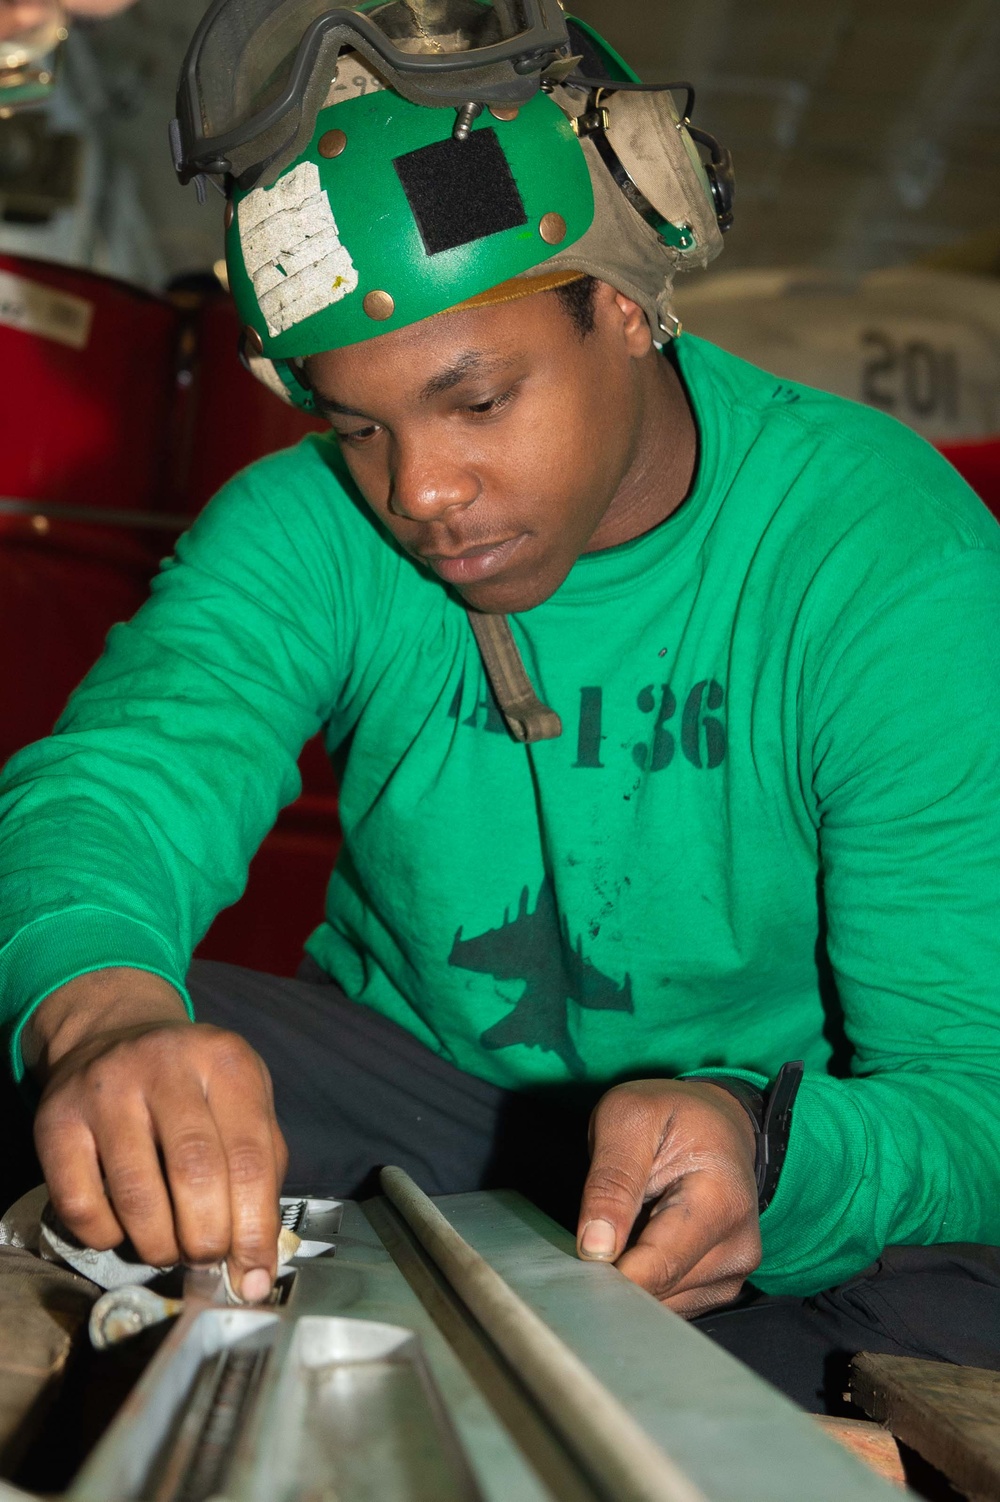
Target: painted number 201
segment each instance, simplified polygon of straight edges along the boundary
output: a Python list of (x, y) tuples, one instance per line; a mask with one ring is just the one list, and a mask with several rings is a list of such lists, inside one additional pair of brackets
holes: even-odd
[(923, 340), (897, 341), (882, 331), (870, 330), (861, 335), (861, 344), (865, 353), (861, 375), (861, 396), (863, 401), (887, 411), (918, 418), (938, 417), (957, 419), (959, 391), (957, 355), (953, 349), (941, 349)]

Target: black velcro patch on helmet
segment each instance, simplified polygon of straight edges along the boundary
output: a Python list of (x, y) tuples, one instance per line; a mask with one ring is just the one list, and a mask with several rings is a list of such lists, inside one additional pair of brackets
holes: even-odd
[(495, 130), (488, 128), (473, 131), (465, 142), (449, 138), (396, 158), (393, 164), (402, 185), (429, 256), (527, 223), (524, 203)]

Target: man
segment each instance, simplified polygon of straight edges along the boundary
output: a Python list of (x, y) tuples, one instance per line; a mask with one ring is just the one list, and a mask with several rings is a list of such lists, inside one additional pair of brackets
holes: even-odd
[[(969, 490), (922, 441), (883, 416), (775, 379), (694, 339), (670, 340), (669, 288), (676, 267), (708, 261), (730, 210), (724, 153), (704, 176), (666, 96), (629, 91), (617, 59), (579, 27), (543, 91), (485, 114), (428, 103), (400, 45), (361, 29), (332, 86), (320, 43), (302, 39), (314, 73), (235, 112), (212, 95), (213, 25), (237, 78), (277, 77), (264, 34), (234, 41), (221, 0), (196, 40), (177, 149), (181, 170), (226, 173), (229, 271), (257, 373), (327, 416), (336, 435), (264, 461), (233, 481), (181, 541), (136, 620), (117, 629), (51, 738), (14, 758), (3, 785), (4, 992), (15, 1057), (43, 1086), (35, 1137), (57, 1209), (95, 1247), (129, 1236), (150, 1262), (227, 1258), (245, 1299), (264, 1297), (274, 1272), (275, 1202), (289, 1159), (293, 1186), (359, 1193), (379, 1162), (400, 1161), (433, 1193), (507, 1181), (577, 1222), (580, 1255), (609, 1260), (811, 1407), (822, 1405), (830, 1355), (880, 1348), (1000, 1365), (997, 985), (1000, 532)], [(298, 982), (196, 964), (184, 988), (191, 951), (217, 910), (238, 897), (249, 857), (297, 786), (298, 751), (321, 728), (339, 771), (345, 846)], [(619, 79), (610, 97), (581, 79)]]

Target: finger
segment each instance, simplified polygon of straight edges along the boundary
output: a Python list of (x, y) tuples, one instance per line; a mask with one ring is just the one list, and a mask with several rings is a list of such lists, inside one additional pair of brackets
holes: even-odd
[(97, 1131), (97, 1145), (103, 1168), (106, 1192), (118, 1219), (142, 1261), (157, 1267), (173, 1266), (182, 1259), (174, 1224), (174, 1211), (161, 1167), (153, 1127), (145, 1102), (140, 1102), (138, 1109), (125, 1110), (117, 1109), (113, 1120), (100, 1122)]
[[(619, 1260), (618, 1265), (623, 1274), (661, 1299), (679, 1290), (688, 1274), (713, 1252), (720, 1263), (727, 1254), (731, 1240), (751, 1218), (751, 1208), (737, 1188), (717, 1172), (699, 1170), (687, 1175), (666, 1195), (649, 1220), (635, 1244)], [(729, 1270), (720, 1266), (712, 1274), (715, 1278)]]
[(583, 1191), (578, 1229), (579, 1256), (591, 1260), (615, 1261), (627, 1241), (637, 1215), (643, 1204), (652, 1168), (670, 1116), (648, 1099), (625, 1092), (612, 1091), (600, 1101), (592, 1121), (593, 1143), (591, 1165)]
[(289, 1159), (289, 1154), (286, 1142), (276, 1118), (271, 1127), (275, 1159), (278, 1166), (278, 1176), (279, 1192), (283, 1188), (288, 1169)]
[(268, 1070), (262, 1059), (258, 1057), (257, 1061), (261, 1070), (265, 1085), (268, 1104), (271, 1135), (277, 1169), (277, 1180), (280, 1194), (288, 1170), (289, 1152), (283, 1133), (277, 1119), (271, 1078)]
[(228, 1254), (231, 1243), (231, 1225), (227, 1163), (218, 1129), (204, 1094), (196, 1081), (186, 1074), (181, 1079), (171, 1075), (150, 1098), (150, 1112), (162, 1155), (173, 1207), (175, 1232), (183, 1261), (195, 1266), (221, 1261)]
[(269, 1294), (276, 1271), (280, 1218), (278, 1201), (284, 1169), (282, 1140), (279, 1154), (275, 1137), (276, 1127), (267, 1072), (246, 1046), (235, 1039), (223, 1043), (210, 1079), (208, 1101), (216, 1121), (227, 1162), (232, 1232), (228, 1261), (234, 1287), (247, 1301), (259, 1301)]
[(672, 1310), (688, 1320), (712, 1310), (730, 1304), (738, 1298), (744, 1286), (745, 1278), (737, 1277), (710, 1282), (666, 1298), (662, 1302)]
[(89, 1126), (78, 1116), (43, 1100), (36, 1117), (34, 1133), (36, 1148), (53, 1207), (64, 1226), (86, 1246), (104, 1250), (117, 1246), (126, 1235), (104, 1191), (97, 1147)]

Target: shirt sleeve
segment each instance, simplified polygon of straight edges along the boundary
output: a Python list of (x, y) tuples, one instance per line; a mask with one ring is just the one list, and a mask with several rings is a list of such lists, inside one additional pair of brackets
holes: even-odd
[(803, 772), (815, 800), (822, 874), (821, 907), (829, 966), (830, 1036), (849, 1064), (844, 1078), (807, 1072), (795, 1106), (789, 1150), (776, 1196), (762, 1218), (764, 1260), (755, 1281), (767, 1291), (808, 1294), (848, 1278), (873, 1261), (887, 1244), (1000, 1243), (1000, 592), (1000, 549), (971, 546), (910, 573), (840, 643), (803, 691), (814, 710), (803, 719)]
[(11, 1036), (15, 1074), (22, 1073), (18, 1041), (25, 1017), (49, 992), (81, 973), (115, 964), (156, 971), (182, 993), (192, 951), (218, 911), (241, 896), (250, 859), (282, 808), (301, 791), (296, 761), (305, 742), (325, 722), (342, 696), (353, 649), (352, 613), (331, 519), (341, 496), (315, 450), (275, 456), (239, 476), (209, 505), (155, 579), (150, 599), (130, 622), (112, 628), (104, 654), (75, 692), (52, 735), (15, 755), (0, 780), (0, 1019)]

